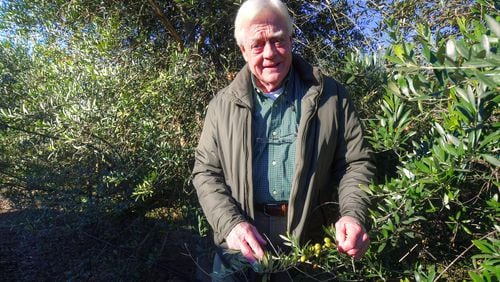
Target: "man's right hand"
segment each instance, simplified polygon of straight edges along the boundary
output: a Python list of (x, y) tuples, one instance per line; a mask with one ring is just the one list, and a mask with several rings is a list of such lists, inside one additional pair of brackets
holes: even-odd
[(239, 250), (242, 254), (250, 263), (254, 263), (256, 259), (261, 260), (264, 254), (264, 252), (261, 246), (266, 244), (266, 242), (254, 226), (247, 222), (241, 222), (234, 227), (229, 234), (226, 239), (227, 244), (229, 249)]

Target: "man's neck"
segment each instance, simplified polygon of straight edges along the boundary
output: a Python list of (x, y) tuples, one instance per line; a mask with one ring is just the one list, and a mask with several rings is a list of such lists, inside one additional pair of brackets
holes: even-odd
[(287, 75), (280, 84), (276, 85), (267, 84), (267, 85), (258, 80), (252, 73), (251, 77), (254, 87), (258, 88), (261, 92), (267, 95), (267, 94), (279, 92), (278, 97), (283, 91), (283, 90), (289, 78), (291, 71), (291, 67)]
[(270, 93), (275, 91), (281, 88), (282, 88), (283, 83), (282, 83), (278, 85), (270, 85), (262, 84), (261, 82), (257, 81), (257, 86), (265, 93)]

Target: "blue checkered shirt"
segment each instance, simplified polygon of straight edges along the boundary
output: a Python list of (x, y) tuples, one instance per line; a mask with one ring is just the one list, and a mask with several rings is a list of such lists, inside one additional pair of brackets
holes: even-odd
[(295, 158), (297, 131), (300, 118), (300, 104), (306, 90), (304, 85), (292, 68), (283, 85), (284, 89), (282, 94), (274, 100), (274, 99), (265, 94), (257, 87), (252, 76), (252, 81), (254, 86), (253, 93), (254, 106), (253, 117), (253, 179), (254, 199), (256, 203), (267, 203), (288, 201), (289, 200), (295, 168)]

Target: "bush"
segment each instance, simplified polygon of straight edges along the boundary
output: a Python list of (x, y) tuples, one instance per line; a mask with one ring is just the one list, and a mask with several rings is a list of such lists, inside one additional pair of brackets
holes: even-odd
[[(143, 214), (160, 206), (167, 206), (166, 212), (175, 211), (197, 216), (199, 232), (206, 236), (208, 226), (198, 211), (187, 182), (206, 104), (213, 94), (230, 80), (241, 59), (236, 48), (229, 50), (231, 34), (220, 30), (228, 18), (214, 17), (207, 3), (165, 2), (165, 11), (181, 13), (175, 17), (176, 26), (186, 29), (186, 47), (180, 48), (139, 0), (124, 4), (118, 1), (56, 1), (49, 6), (43, 1), (16, 1), (1, 6), (0, 71), (0, 192), (14, 203), (14, 208), (43, 207), (56, 210), (105, 211), (99, 215), (132, 215)], [(356, 44), (332, 47), (331, 41), (319, 39), (311, 47), (333, 56), (315, 59), (348, 87), (365, 123), (369, 140), (376, 152), (378, 180), (365, 189), (372, 197), (372, 248), (361, 261), (355, 262), (336, 251), (331, 242), (335, 231), (330, 227), (324, 227), (330, 239), (301, 246), (290, 237), (291, 254), (269, 254), (258, 270), (268, 272), (295, 267), (307, 275), (329, 279), (379, 279), (426, 280), (451, 279), (494, 280), (498, 275), (498, 204), (499, 76), (499, 18), (484, 18), (488, 25), (474, 18), (488, 9), (495, 11), (493, 2), (482, 0), (474, 4), (467, 19), (459, 17), (454, 25), (448, 22), (454, 13), (434, 14), (440, 20), (433, 28), (418, 23), (414, 33), (408, 22), (401, 29), (395, 22), (405, 22), (408, 6), (424, 14), (432, 9), (432, 1), (409, 1), (404, 5), (395, 2), (384, 14), (395, 11), (381, 30), (392, 42), (385, 55), (341, 52), (357, 48)], [(334, 10), (318, 10), (321, 21), (329, 26), (336, 22), (327, 17)], [(313, 26), (340, 44), (346, 41), (321, 26)], [(220, 15), (230, 14), (225, 1), (216, 3)], [(459, 1), (453, 1), (456, 11), (469, 10)], [(306, 3), (306, 8), (317, 9), (329, 6)], [(384, 2), (374, 1), (376, 8), (384, 10)], [(437, 29), (443, 27), (448, 37), (442, 37)], [(359, 14), (373, 14), (360, 9)], [(209, 54), (209, 61), (199, 54)], [(225, 59), (220, 53), (230, 54)]]
[(266, 257), (261, 271), (265, 273), (296, 267), (318, 279), (398, 279), (424, 281), (434, 281), (440, 278), (459, 280), (471, 278), (477, 281), (489, 281), (498, 276), (498, 241), (499, 229), (496, 215), (499, 211), (498, 198), (498, 177), (499, 173), (498, 144), (500, 137), (498, 118), (498, 87), (500, 80), (498, 69), (498, 31), (500, 27), (494, 19), (487, 17), (489, 29), (474, 21), (469, 23), (463, 18), (458, 19), (462, 34), (461, 38), (434, 39), (424, 25), (418, 27), (419, 41), (412, 43), (401, 43), (397, 41), (387, 50), (387, 82), (377, 118), (368, 122), (368, 137), (377, 153), (392, 152), (397, 158), (395, 175), (363, 188), (374, 200), (370, 213), (373, 227), (371, 232), (372, 244), (370, 250), (361, 261), (354, 262), (327, 244), (335, 234), (333, 227), (325, 227), (327, 236), (325, 243), (313, 242), (300, 246), (292, 237), (286, 237), (293, 250), (289, 253)]
[[(1, 74), (2, 98), (0, 106), (0, 161), (2, 165), (0, 185), (8, 188), (6, 193), (12, 196), (17, 193), (39, 195), (53, 194), (53, 203), (45, 203), (49, 206), (62, 204), (71, 207), (76, 203), (82, 208), (97, 208), (118, 212), (143, 212), (162, 205), (170, 206), (180, 199), (186, 200), (185, 191), (191, 168), (191, 156), (198, 137), (205, 105), (218, 86), (214, 67), (186, 48), (182, 53), (171, 47), (162, 50), (146, 43), (131, 49), (124, 42), (129, 32), (118, 24), (120, 15), (110, 15), (108, 21), (99, 25), (90, 25), (87, 30), (48, 35), (58, 37), (57, 41), (31, 41), (19, 36), (17, 45), (13, 40), (2, 42)], [(34, 204), (18, 202), (21, 206)]]

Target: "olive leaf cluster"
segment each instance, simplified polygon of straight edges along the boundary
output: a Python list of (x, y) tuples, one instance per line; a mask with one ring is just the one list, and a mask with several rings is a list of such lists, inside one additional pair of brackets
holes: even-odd
[[(74, 22), (71, 26), (62, 26), (43, 18), (38, 19), (47, 25), (34, 25), (31, 30), (9, 30), (1, 43), (0, 74), (1, 79), (0, 118), (0, 169), (2, 189), (20, 208), (33, 205), (56, 206), (72, 209), (104, 210), (120, 214), (141, 213), (167, 203), (173, 205), (181, 199), (188, 200), (190, 194), (185, 192), (191, 168), (190, 160), (198, 135), (206, 102), (226, 78), (216, 78), (215, 66), (187, 49), (179, 51), (174, 43), (158, 49), (156, 42), (144, 40), (151, 34), (137, 30), (121, 17), (121, 9), (111, 10), (105, 14), (87, 21)], [(58, 17), (65, 20), (73, 10), (83, 8), (74, 2), (75, 7), (61, 6), (50, 6), (43, 9), (58, 8), (56, 14), (42, 13), (39, 17)], [(131, 46), (130, 34), (136, 32), (135, 40), (143, 40), (142, 44)], [(3, 8), (32, 9), (17, 2)], [(9, 10), (4, 10), (3, 21), (9, 20)], [(42, 8), (33, 3), (33, 7)]]
[[(267, 274), (287, 269), (297, 271), (306, 279), (326, 280), (401, 279), (428, 281), (443, 279), (458, 280), (492, 281), (498, 276), (499, 152), (499, 28), (498, 4), (493, 1), (435, 1), (414, 0), (410, 1), (287, 1), (297, 29), (295, 50), (347, 85), (365, 125), (368, 139), (376, 153), (377, 181), (364, 190), (372, 197), (371, 218), (371, 249), (362, 260), (354, 262), (336, 251), (331, 227), (325, 230), (327, 240), (300, 245), (287, 235), (290, 253), (268, 253), (257, 271)], [(230, 82), (243, 62), (231, 33), (232, 18), (242, 1), (104, 1), (20, 0), (3, 2), (0, 6), (0, 194), (19, 209), (29, 207), (82, 212), (103, 211), (110, 215), (138, 215), (158, 207), (197, 207), (189, 183), (193, 156), (207, 103), (216, 92)], [(199, 233), (207, 233), (207, 223), (196, 213)]]
[[(498, 274), (498, 238), (500, 230), (498, 225), (499, 203), (499, 143), (500, 138), (499, 113), (500, 58), (498, 54), (500, 27), (497, 18), (485, 15), (483, 20), (456, 18), (462, 35), (443, 38), (433, 37), (426, 25), (417, 25), (417, 40), (413, 42), (402, 42), (396, 38), (384, 56), (384, 71), (387, 75), (377, 115), (366, 122), (367, 136), (376, 153), (377, 166), (386, 165), (388, 160), (393, 161), (392, 175), (382, 172), (375, 183), (361, 188), (373, 198), (370, 213), (372, 228), (370, 232), (371, 248), (360, 261), (350, 262), (348, 258), (328, 246), (333, 245), (334, 230), (324, 230), (327, 235), (324, 242), (310, 242), (302, 246), (289, 236), (284, 236), (292, 250), (274, 257), (284, 262), (278, 270), (288, 269), (303, 270), (305, 265), (312, 266), (303, 272), (307, 277), (321, 281), (332, 279), (393, 279), (427, 281), (443, 279), (471, 279), (475, 281), (494, 281)], [(350, 61), (372, 64), (374, 60), (355, 59)], [(374, 70), (379, 70), (381, 63), (377, 62)]]

